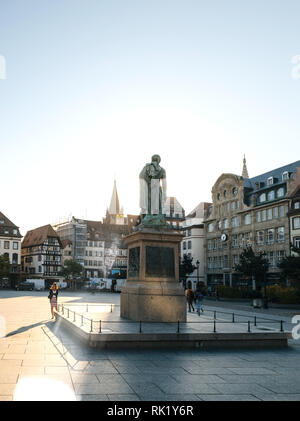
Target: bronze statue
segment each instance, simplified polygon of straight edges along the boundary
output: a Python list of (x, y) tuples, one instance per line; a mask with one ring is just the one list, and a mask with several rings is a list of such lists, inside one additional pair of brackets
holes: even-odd
[(141, 213), (143, 216), (148, 215), (162, 215), (164, 206), (166, 199), (166, 173), (164, 169), (160, 166), (161, 159), (159, 155), (152, 155), (152, 163), (147, 163), (141, 172), (139, 176), (140, 182), (140, 201)]

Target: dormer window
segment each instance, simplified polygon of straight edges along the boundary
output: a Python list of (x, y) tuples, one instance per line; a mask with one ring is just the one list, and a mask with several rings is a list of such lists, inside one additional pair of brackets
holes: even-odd
[(289, 175), (288, 171), (286, 171), (282, 173), (282, 181), (285, 181), (289, 179)]
[(269, 185), (273, 185), (274, 183), (274, 178), (273, 177), (269, 177), (267, 180), (267, 184)]
[(263, 202), (266, 201), (266, 195), (267, 194), (263, 193), (259, 196), (259, 202)]
[(4, 220), (0, 219), (0, 224), (4, 224)]

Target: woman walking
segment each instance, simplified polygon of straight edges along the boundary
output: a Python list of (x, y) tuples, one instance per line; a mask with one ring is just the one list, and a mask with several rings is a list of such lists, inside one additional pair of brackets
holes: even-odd
[(57, 305), (58, 287), (56, 283), (54, 282), (52, 286), (50, 288), (50, 292), (48, 297), (50, 301), (51, 310), (52, 318), (53, 320), (54, 316), (54, 308), (58, 311)]

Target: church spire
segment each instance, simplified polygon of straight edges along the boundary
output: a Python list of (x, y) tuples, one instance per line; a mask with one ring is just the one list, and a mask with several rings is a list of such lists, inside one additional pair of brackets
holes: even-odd
[(245, 178), (249, 178), (248, 172), (247, 168), (245, 155), (244, 154), (243, 162), (243, 166), (242, 177)]
[(116, 180), (114, 180), (114, 184), (113, 191), (110, 204), (108, 211), (110, 215), (119, 215), (120, 213), (120, 208), (119, 201), (116, 184)]

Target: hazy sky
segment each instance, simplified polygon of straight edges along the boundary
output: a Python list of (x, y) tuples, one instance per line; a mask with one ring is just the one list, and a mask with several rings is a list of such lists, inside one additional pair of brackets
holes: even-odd
[(70, 215), (96, 220), (102, 219), (109, 204), (115, 176), (121, 204), (126, 214), (139, 212), (139, 172), (153, 154), (160, 154), (167, 176), (169, 196), (175, 196), (188, 213), (200, 202), (211, 200), (211, 188), (222, 172), (241, 174), (243, 154), (245, 153), (250, 177), (300, 159), (300, 47), (300, 0), (228, 1), (218, 0), (0, 0), (0, 206), (0, 210), (20, 228), (24, 236), (26, 231)]

